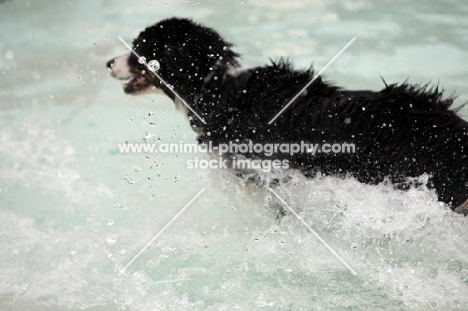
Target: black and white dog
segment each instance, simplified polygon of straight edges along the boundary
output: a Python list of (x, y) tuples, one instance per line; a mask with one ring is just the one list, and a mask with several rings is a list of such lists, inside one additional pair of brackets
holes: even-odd
[[(214, 30), (184, 18), (169, 18), (145, 29), (133, 43), (133, 50), (148, 61), (155, 60), (159, 63), (158, 74), (167, 84), (163, 83), (138, 57), (131, 53), (110, 60), (106, 65), (114, 78), (129, 80), (124, 85), (124, 91), (129, 94), (139, 94), (149, 90), (161, 90), (181, 107), (199, 136), (199, 143), (210, 141), (215, 144), (226, 143), (230, 141), (249, 141), (258, 143), (277, 142), (353, 142), (358, 150), (351, 154), (278, 154), (279, 158), (289, 160), (290, 167), (300, 170), (305, 176), (313, 176), (318, 172), (329, 175), (352, 176), (361, 182), (375, 184), (388, 180), (404, 190), (408, 185), (409, 179), (428, 174), (427, 186), (435, 190), (440, 201), (447, 203), (455, 212), (468, 214), (468, 123), (450, 109), (454, 98), (443, 98), (437, 88), (413, 86), (405, 83), (388, 85), (380, 92), (342, 90), (318, 78), (271, 124), (267, 123), (314, 77), (313, 70), (294, 70), (288, 61), (282, 60), (254, 68), (242, 69), (238, 62), (239, 55), (232, 50), (232, 45), (226, 41)], [(196, 113), (205, 120), (206, 125), (191, 111), (186, 109), (174, 92), (181, 96)]]

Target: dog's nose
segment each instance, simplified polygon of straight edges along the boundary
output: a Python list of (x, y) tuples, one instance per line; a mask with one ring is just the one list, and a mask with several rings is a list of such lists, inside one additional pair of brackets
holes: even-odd
[(128, 64), (128, 60), (130, 56), (130, 53), (124, 55), (116, 57), (110, 60), (106, 63), (106, 66), (110, 75), (118, 79), (127, 79), (131, 78), (133, 74), (130, 72), (130, 68)]
[(114, 58), (110, 60), (109, 60), (106, 65), (108, 69), (112, 69), (112, 68), (114, 64), (116, 59)]

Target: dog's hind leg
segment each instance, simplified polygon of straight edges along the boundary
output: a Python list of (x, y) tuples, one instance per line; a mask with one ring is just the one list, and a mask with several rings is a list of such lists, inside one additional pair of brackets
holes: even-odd
[[(277, 200), (272, 196), (269, 195), (266, 199), (270, 200), (268, 206), (277, 212), (277, 215), (276, 220), (281, 221), (282, 218), (287, 214), (287, 210), (282, 203)], [(276, 177), (269, 180), (266, 186), (270, 188), (271, 189), (275, 190), (282, 185), (291, 181), (292, 177), (290, 175), (286, 175), (281, 177)]]

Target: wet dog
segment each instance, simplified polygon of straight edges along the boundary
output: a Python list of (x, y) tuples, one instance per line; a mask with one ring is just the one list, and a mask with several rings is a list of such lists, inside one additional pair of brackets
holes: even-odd
[[(232, 50), (232, 44), (228, 43), (214, 30), (184, 18), (169, 18), (147, 28), (133, 42), (133, 52), (111, 59), (107, 64), (110, 74), (116, 78), (126, 80), (124, 91), (129, 94), (139, 94), (153, 90), (161, 91), (171, 98), (189, 119), (192, 126), (197, 132), (199, 143), (211, 142), (216, 145), (232, 142), (274, 143), (309, 142), (324, 143), (347, 142), (357, 147), (355, 153), (277, 153), (275, 158), (288, 161), (290, 167), (300, 170), (304, 175), (312, 177), (319, 172), (326, 175), (351, 176), (362, 182), (372, 184), (390, 181), (399, 189), (408, 189), (416, 178), (427, 173), (429, 177), (424, 183), (437, 193), (438, 198), (458, 213), (468, 214), (468, 123), (459, 116), (456, 109), (452, 109), (453, 97), (444, 98), (438, 89), (404, 83), (387, 85), (379, 92), (345, 90), (325, 82), (320, 77), (303, 90), (314, 76), (313, 70), (295, 70), (289, 62), (282, 59), (263, 66), (244, 69), (240, 67), (238, 54)], [(270, 120), (293, 98), (292, 104), (269, 125)], [(268, 156), (250, 153), (246, 157), (264, 159)]]

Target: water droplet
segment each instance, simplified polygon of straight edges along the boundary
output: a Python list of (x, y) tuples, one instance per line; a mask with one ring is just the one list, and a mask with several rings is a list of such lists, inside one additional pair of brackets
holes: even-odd
[(133, 185), (135, 182), (132, 178), (128, 177), (123, 178), (130, 184)]
[(344, 120), (345, 125), (346, 124), (350, 124), (351, 122), (351, 118), (350, 117), (346, 117)]
[(112, 235), (106, 238), (106, 242), (110, 245), (112, 245), (116, 243), (116, 239), (115, 235)]
[(156, 71), (160, 69), (160, 63), (156, 60), (152, 60), (147, 64), (148, 68), (152, 71)]
[(140, 56), (142, 57), (139, 57), (138, 61), (141, 65), (142, 64), (146, 63), (146, 58), (144, 56)]

